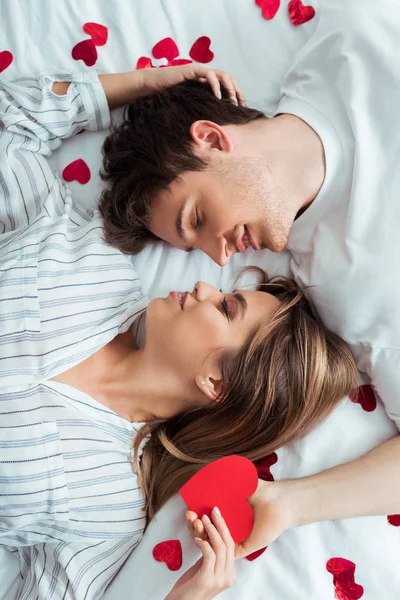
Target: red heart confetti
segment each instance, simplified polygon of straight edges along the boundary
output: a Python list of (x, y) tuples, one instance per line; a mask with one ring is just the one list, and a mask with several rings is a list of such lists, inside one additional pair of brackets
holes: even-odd
[(273, 453), (261, 459), (256, 460), (253, 464), (254, 464), (257, 470), (258, 476), (261, 479), (265, 481), (274, 481), (274, 478), (270, 471), (271, 466), (277, 463), (278, 459), (277, 455), (274, 451)]
[(349, 396), (351, 401), (355, 403), (359, 403), (365, 412), (371, 412), (375, 410), (377, 406), (376, 398), (373, 390), (370, 385), (364, 385), (360, 386), (355, 394)]
[(254, 513), (247, 500), (256, 490), (258, 483), (257, 471), (253, 464), (246, 458), (234, 455), (219, 459), (205, 466), (198, 472), (180, 489), (180, 493), (189, 510), (194, 511), (200, 518), (206, 513), (210, 518), (213, 507), (219, 508), (225, 520), (234, 541), (239, 544), (248, 537), (252, 529), (254, 521)]
[(165, 58), (169, 61), (171, 61), (179, 56), (179, 51), (177, 46), (175, 42), (172, 38), (168, 37), (161, 40), (153, 47), (152, 52), (154, 58), (159, 59)]
[(363, 596), (364, 592), (363, 587), (355, 582), (355, 573), (356, 565), (351, 561), (340, 557), (336, 557), (327, 561), (326, 566), (327, 571), (333, 575), (333, 581), (335, 588), (335, 597), (339, 600), (358, 600)]
[(202, 63), (208, 63), (212, 61), (214, 57), (214, 53), (210, 50), (210, 46), (211, 42), (210, 38), (206, 36), (202, 36), (197, 39), (192, 46), (190, 50), (189, 55), (193, 60)]
[(158, 543), (153, 549), (153, 556), (155, 560), (159, 562), (163, 562), (167, 565), (168, 569), (172, 571), (176, 571), (180, 569), (182, 565), (182, 549), (181, 544), (179, 540), (169, 540)]
[(262, 12), (262, 17), (267, 20), (273, 19), (277, 12), (280, 6), (280, 0), (255, 0), (256, 5), (261, 8)]
[(82, 159), (77, 159), (68, 165), (64, 169), (62, 173), (64, 179), (69, 182), (75, 180), (82, 184), (86, 184), (90, 179), (91, 175), (90, 170), (86, 162)]
[(315, 15), (315, 9), (311, 6), (305, 6), (301, 0), (291, 0), (288, 5), (288, 10), (290, 19), (295, 26), (303, 24), (311, 20)]
[(400, 527), (400, 514), (395, 514), (387, 516), (388, 523), (396, 527)]
[(13, 54), (6, 50), (1, 52), (0, 53), (0, 72), (1, 72), (8, 68), (13, 61)]
[[(277, 454), (275, 452), (265, 457), (257, 460), (253, 463), (257, 470), (258, 478), (259, 478), (265, 481), (274, 481), (274, 478), (270, 471), (270, 467), (275, 464), (278, 460)], [(254, 560), (264, 553), (267, 548), (268, 547), (264, 547), (252, 553), (245, 557), (249, 562)]]
[(91, 37), (93, 42), (95, 46), (103, 46), (106, 44), (108, 37), (108, 29), (103, 25), (96, 23), (92, 22), (88, 22), (83, 25), (83, 31)]
[(168, 66), (177, 66), (181, 65), (192, 64), (193, 62), (193, 61), (189, 59), (185, 59), (177, 58), (178, 59), (173, 59), (173, 60), (168, 62)]
[(97, 59), (97, 51), (92, 39), (88, 39), (80, 42), (73, 47), (72, 52), (72, 57), (76, 60), (81, 60), (88, 66), (92, 66), (96, 63)]
[(137, 62), (136, 65), (136, 69), (139, 69), (152, 68), (153, 66), (151, 58), (147, 57), (140, 57)]
[(265, 547), (260, 549), (246, 556), (246, 560), (251, 561), (249, 562), (253, 561), (263, 554), (267, 549), (268, 548), (267, 546)]

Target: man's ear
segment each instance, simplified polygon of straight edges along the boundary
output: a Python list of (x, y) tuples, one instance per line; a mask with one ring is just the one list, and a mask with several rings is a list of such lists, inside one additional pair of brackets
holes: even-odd
[(190, 129), (191, 136), (196, 147), (202, 150), (208, 150), (212, 149), (225, 152), (232, 152), (234, 146), (231, 138), (225, 128), (211, 121), (203, 120), (198, 120), (193, 123)]
[(209, 398), (212, 402), (219, 401), (219, 396), (221, 392), (222, 388), (222, 378), (220, 373), (216, 378), (209, 375), (206, 376), (199, 374), (195, 378), (196, 384), (203, 394)]

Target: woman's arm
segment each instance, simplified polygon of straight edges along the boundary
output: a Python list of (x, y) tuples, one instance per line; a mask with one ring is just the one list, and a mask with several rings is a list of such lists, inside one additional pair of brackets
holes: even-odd
[[(208, 81), (215, 95), (220, 98), (220, 83), (226, 88), (230, 97), (233, 102), (244, 104), (243, 95), (236, 81), (225, 72), (204, 67), (193, 64), (175, 67), (142, 69), (124, 73), (99, 75), (99, 79), (104, 89), (110, 110), (129, 103), (142, 96), (153, 94), (161, 91), (166, 88), (188, 80)], [(68, 92), (69, 82), (54, 82), (52, 89), (56, 95), (64, 95)]]
[(260, 480), (257, 491), (250, 499), (255, 515), (255, 522), (251, 536), (236, 548), (236, 556), (241, 557), (267, 545), (276, 539), (284, 530), (314, 522), (371, 515), (388, 515), (400, 512), (400, 437), (396, 436), (358, 459), (351, 461), (314, 475), (296, 480), (276, 482), (265, 482)]

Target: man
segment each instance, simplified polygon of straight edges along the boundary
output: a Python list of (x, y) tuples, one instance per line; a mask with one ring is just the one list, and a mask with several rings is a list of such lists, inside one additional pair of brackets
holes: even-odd
[[(326, 325), (350, 343), (360, 371), (370, 380), (390, 416), (400, 428), (400, 275), (400, 238), (397, 231), (400, 220), (400, 128), (397, 121), (400, 102), (400, 64), (397, 60), (400, 16), (400, 4), (391, 0), (378, 3), (367, 0), (357, 3), (343, 1), (322, 3), (315, 33), (299, 54), (283, 85), (281, 99), (274, 119), (267, 119), (257, 111), (218, 101), (198, 85), (184, 85), (131, 106), (124, 124), (106, 140), (103, 176), (108, 185), (100, 204), (107, 240), (128, 253), (139, 250), (148, 239), (160, 238), (184, 250), (201, 249), (220, 265), (225, 265), (233, 253), (243, 251), (249, 245), (256, 249), (291, 250), (291, 269), (299, 282), (310, 287), (311, 297)], [(291, 482), (270, 483), (270, 496), (255, 509), (260, 524), (246, 546), (248, 552), (273, 540), (285, 528), (320, 520), (400, 512), (400, 438), (395, 437), (358, 460), (310, 478)]]

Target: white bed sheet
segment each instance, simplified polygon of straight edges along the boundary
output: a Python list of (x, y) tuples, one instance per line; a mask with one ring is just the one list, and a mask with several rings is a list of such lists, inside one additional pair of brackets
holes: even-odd
[[(248, 103), (271, 113), (278, 100), (280, 83), (295, 54), (316, 26), (317, 18), (297, 28), (290, 23), (285, 2), (272, 22), (264, 20), (254, 0), (78, 0), (52, 1), (48, 0), (0, 0), (0, 52), (7, 50), (13, 53), (13, 63), (0, 75), (10, 80), (44, 71), (97, 69), (100, 73), (133, 70), (140, 55), (151, 57), (151, 49), (159, 40), (170, 36), (176, 41), (182, 58), (186, 58), (194, 41), (201, 36), (209, 36), (215, 57), (211, 65), (232, 73), (240, 81)], [(326, 569), (326, 561), (335, 556), (346, 558), (356, 563), (356, 581), (364, 587), (363, 600), (393, 600), (400, 591), (398, 560), (400, 556), (400, 529), (390, 525), (385, 517), (370, 517), (308, 526), (286, 533), (254, 562), (240, 561), (237, 566), (239, 576), (234, 586), (220, 597), (248, 600), (327, 600), (336, 598), (331, 576)], [(177, 578), (197, 558), (197, 551), (185, 532), (182, 519), (184, 508), (179, 498), (173, 498), (150, 526), (139, 547), (128, 560), (106, 594), (106, 600), (161, 600)], [(371, 414), (346, 399), (323, 425), (304, 439), (278, 452), (279, 460), (271, 469), (276, 479), (295, 477), (313, 473), (358, 456), (398, 432), (379, 405)], [(222, 270), (201, 253), (185, 254), (161, 244), (153, 244), (133, 260), (149, 296), (163, 295), (172, 289), (189, 289), (201, 278), (227, 290), (243, 265), (257, 264), (271, 273), (288, 274), (288, 259), (285, 254), (255, 253), (250, 250)], [(59, 173), (73, 160), (83, 157), (92, 172), (89, 184), (69, 183), (74, 194), (86, 207), (94, 207), (100, 190), (100, 181), (97, 174), (100, 163), (100, 146), (106, 133), (83, 133), (67, 143), (49, 160)], [(96, 66), (88, 67), (71, 57), (73, 45), (89, 37), (81, 30), (85, 22), (95, 22), (107, 26), (109, 36), (106, 45), (99, 48)], [(179, 572), (170, 572), (164, 564), (156, 563), (152, 557), (152, 548), (157, 542), (180, 538), (183, 548), (183, 566)], [(0, 551), (0, 600), (12, 600), (18, 581), (18, 563), (13, 556)], [(166, 62), (153, 59), (154, 66)], [(116, 111), (112, 118), (118, 119), (121, 111)], [(312, 4), (318, 12), (318, 2), (313, 0)]]

